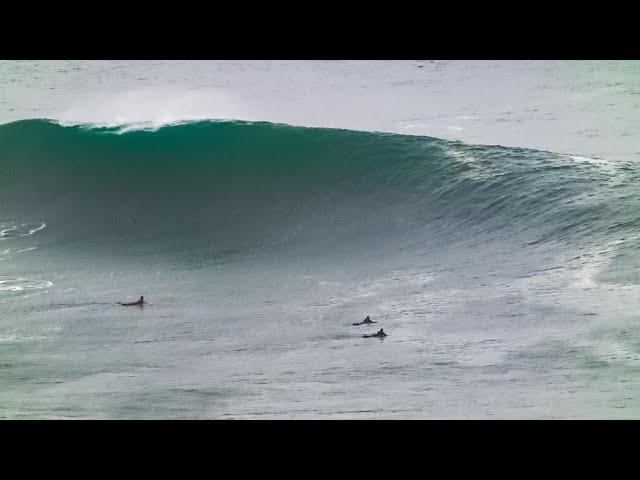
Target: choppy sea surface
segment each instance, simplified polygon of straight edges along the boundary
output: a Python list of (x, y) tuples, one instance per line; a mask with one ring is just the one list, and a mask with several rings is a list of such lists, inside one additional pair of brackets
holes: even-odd
[[(0, 418), (638, 418), (640, 339), (636, 326), (640, 304), (638, 186), (640, 151), (640, 62), (115, 62), (0, 62)], [(141, 308), (117, 305), (142, 296), (150, 303)], [(383, 339), (362, 337), (381, 328), (389, 335)], [(368, 314), (378, 324), (353, 327)]]

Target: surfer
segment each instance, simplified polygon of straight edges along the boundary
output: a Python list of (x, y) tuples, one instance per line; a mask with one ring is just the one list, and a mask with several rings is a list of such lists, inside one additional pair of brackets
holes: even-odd
[(139, 300), (135, 302), (128, 303), (124, 303), (118, 302), (120, 305), (125, 306), (137, 306), (137, 305), (141, 306), (145, 303), (144, 298), (142, 295)]
[(355, 326), (360, 325), (367, 324), (378, 323), (373, 321), (369, 318), (369, 316), (368, 315), (362, 322), (355, 323), (351, 324)]
[(387, 336), (387, 334), (382, 330), (384, 329), (380, 329), (377, 333), (370, 335), (363, 335), (363, 338), (377, 337), (382, 338)]

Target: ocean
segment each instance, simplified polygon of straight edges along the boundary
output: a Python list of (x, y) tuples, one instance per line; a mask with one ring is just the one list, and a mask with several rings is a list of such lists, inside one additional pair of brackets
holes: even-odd
[[(231, 62), (26, 62), (0, 61), (0, 418), (179, 419), (261, 419), (638, 418), (640, 411), (640, 334), (635, 330), (640, 305), (639, 200), (640, 62), (381, 62)], [(142, 294), (148, 305), (124, 308), (116, 303), (135, 301)], [(362, 337), (381, 328), (389, 335), (383, 339)], [(368, 314), (376, 325), (353, 326)]]

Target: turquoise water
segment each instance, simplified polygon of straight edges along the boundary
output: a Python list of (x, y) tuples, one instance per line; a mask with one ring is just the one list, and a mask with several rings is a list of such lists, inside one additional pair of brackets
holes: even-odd
[[(629, 137), (615, 149), (617, 136), (600, 128), (599, 155), (589, 156), (565, 125), (566, 149), (551, 140), (546, 148), (523, 148), (531, 143), (545, 145), (541, 134), (518, 146), (483, 145), (431, 137), (372, 131), (362, 111), (362, 129), (311, 128), (263, 121), (195, 120), (159, 127), (150, 110), (131, 104), (146, 128), (87, 117), (81, 126), (52, 114), (53, 120), (33, 119), (69, 105), (48, 97), (29, 118), (21, 91), (43, 93), (28, 82), (57, 85), (67, 73), (49, 71), (61, 65), (4, 63), (3, 68), (43, 77), (27, 81), (25, 74), (4, 101), (14, 109), (0, 129), (0, 418), (638, 418), (640, 338), (635, 327), (639, 308), (638, 243), (638, 163)], [(216, 76), (204, 67), (157, 62), (149, 77), (155, 86), (169, 84), (166, 76), (198, 67), (203, 79)], [(575, 95), (600, 95), (600, 100), (581, 104), (596, 106), (610, 101), (583, 77)], [(99, 62), (104, 78), (143, 67)], [(250, 75), (251, 65), (229, 63), (222, 77)], [(335, 69), (354, 79), (355, 64), (339, 67), (315, 64), (316, 73)], [(634, 125), (633, 109), (627, 104), (616, 125)], [(150, 303), (143, 308), (116, 305), (142, 296)], [(390, 335), (383, 340), (361, 337), (382, 327)], [(351, 325), (368, 315), (379, 323), (371, 327)], [(408, 79), (402, 65), (393, 69), (395, 83)], [(490, 140), (496, 121), (474, 134)], [(68, 81), (67, 90), (97, 90)], [(563, 109), (547, 104), (564, 126)], [(636, 64), (622, 65), (615, 71), (629, 73)], [(516, 142), (504, 126), (505, 144)], [(78, 64), (94, 72), (97, 63)], [(614, 87), (631, 91), (631, 82)]]
[[(635, 342), (636, 277), (615, 266), (637, 248), (634, 164), (603, 165), (578, 158), (534, 150), (475, 146), (429, 138), (245, 122), (200, 122), (141, 132), (64, 126), (36, 119), (0, 126), (2, 227), (1, 337), (3, 380), (2, 401), (4, 417), (158, 418), (565, 417), (634, 415), (637, 356)], [(350, 326), (368, 314), (390, 333), (383, 341), (360, 338), (371, 328)], [(143, 295), (151, 304), (143, 308), (123, 308), (114, 303)]]

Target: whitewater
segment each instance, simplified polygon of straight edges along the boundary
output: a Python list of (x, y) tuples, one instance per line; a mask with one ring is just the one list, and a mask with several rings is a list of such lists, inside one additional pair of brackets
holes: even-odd
[[(635, 327), (640, 300), (638, 217), (640, 62), (279, 62), (0, 62), (0, 418), (314, 418), (638, 418), (640, 338)], [(142, 294), (150, 305), (125, 309), (115, 302), (136, 300)], [(361, 337), (380, 328), (390, 335), (383, 339)], [(368, 315), (377, 325), (352, 326)]]

